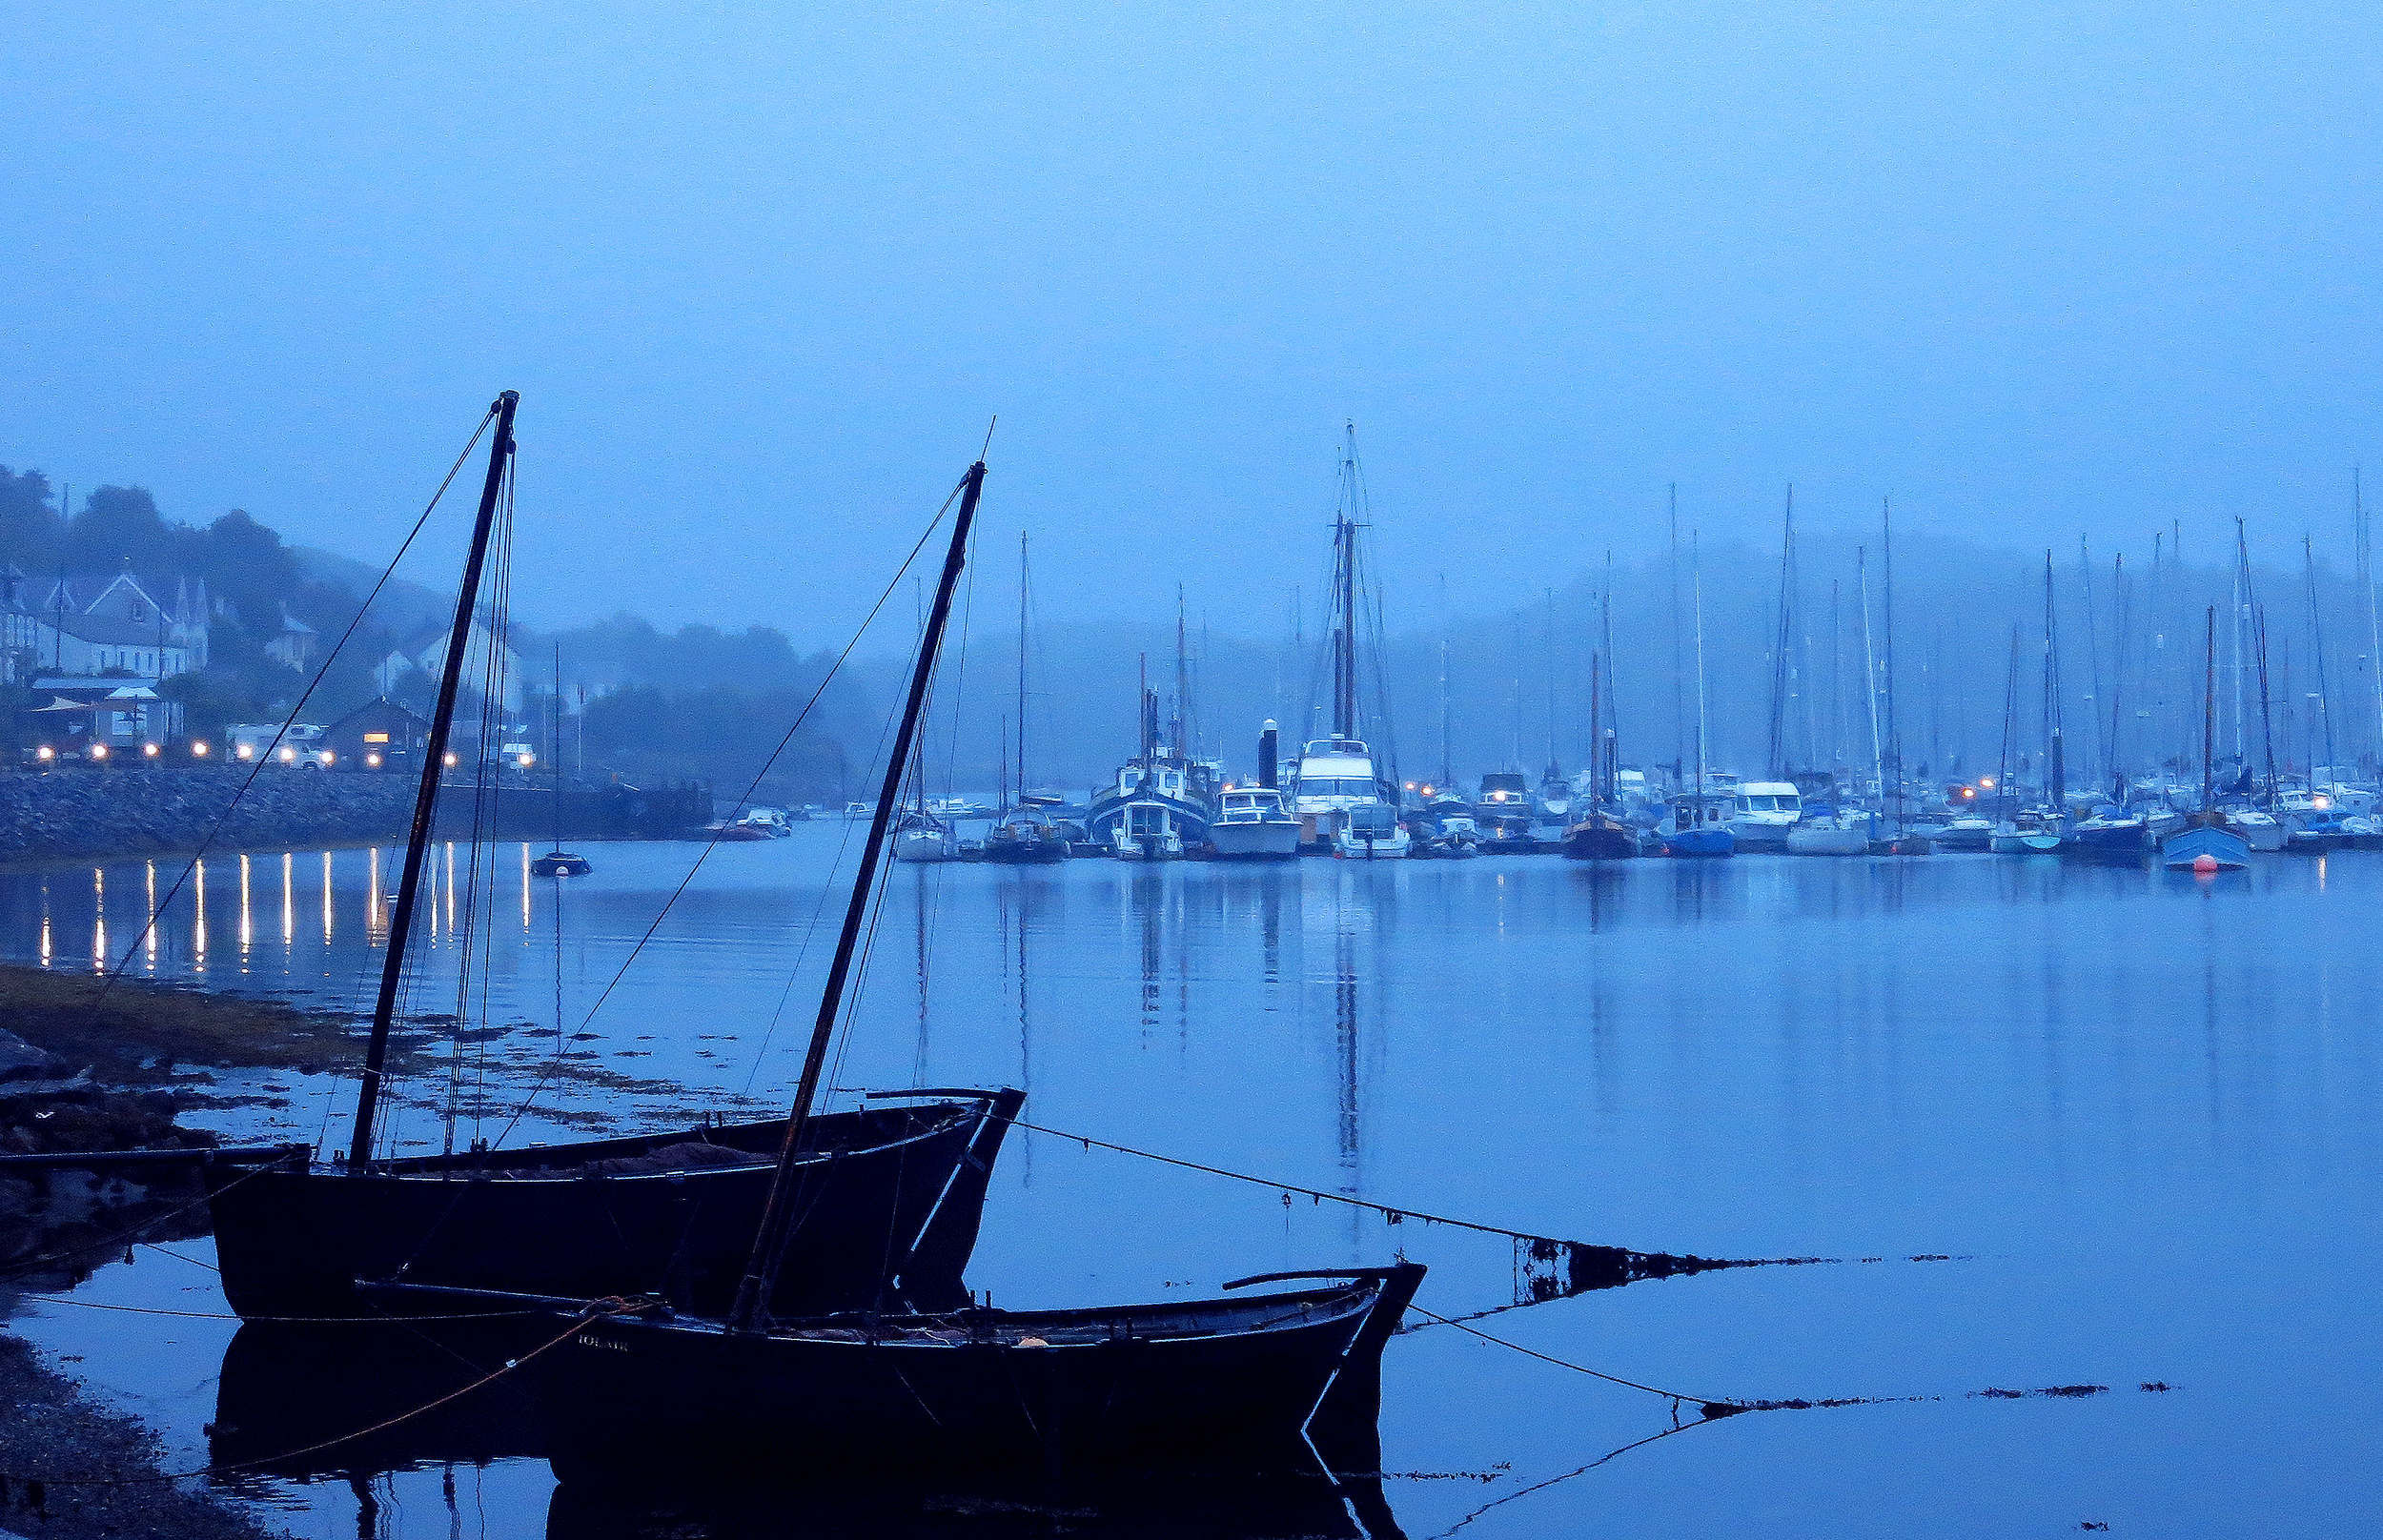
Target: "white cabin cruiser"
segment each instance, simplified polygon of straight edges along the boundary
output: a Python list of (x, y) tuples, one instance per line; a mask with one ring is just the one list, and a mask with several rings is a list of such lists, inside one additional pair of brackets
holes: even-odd
[[(1394, 825), (1397, 822), (1395, 805), (1387, 799), (1368, 744), (1354, 738), (1335, 737), (1309, 741), (1303, 750), (1293, 789), (1292, 811), (1299, 821), (1301, 848), (1328, 854), (1338, 850), (1340, 835), (1359, 808), (1386, 808)], [(1369, 812), (1365, 821), (1378, 833), (1379, 818)]]
[(1226, 789), (1220, 796), (1220, 812), (1209, 827), (1209, 836), (1219, 860), (1272, 860), (1294, 858), (1299, 852), (1301, 821), (1289, 810), (1284, 793), (1274, 786)]
[(1735, 802), (1727, 824), (1741, 851), (1755, 849), (1780, 850), (1785, 848), (1788, 834), (1803, 815), (1800, 789), (1790, 781), (1749, 781), (1735, 787)]

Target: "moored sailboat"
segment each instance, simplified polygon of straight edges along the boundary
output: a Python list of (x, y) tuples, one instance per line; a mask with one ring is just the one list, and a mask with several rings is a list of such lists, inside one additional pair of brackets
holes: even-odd
[[(491, 448), (429, 731), (401, 874), (395, 894), (348, 1152), (323, 1163), (303, 1145), (269, 1168), (216, 1172), (209, 1198), (225, 1296), (242, 1316), (355, 1315), (355, 1281), (394, 1277), (470, 1287), (585, 1294), (645, 1289), (696, 1303), (724, 1298), (746, 1237), (782, 1163), (773, 1156), (793, 1121), (713, 1125), (512, 1151), (479, 1148), (425, 1158), (385, 1159), (377, 1146), (391, 1036), (420, 897), (440, 778), (498, 509), (512, 471), (517, 395), (508, 391), (490, 408)], [(987, 1181), (1019, 1095), (1004, 1092), (903, 1094), (918, 1106), (866, 1109), (810, 1121), (814, 1136), (797, 1160), (815, 1201), (802, 1236), (784, 1253), (791, 1293), (818, 1308), (861, 1307), (891, 1296), (947, 1305), (966, 1296), (959, 1276), (973, 1243)]]

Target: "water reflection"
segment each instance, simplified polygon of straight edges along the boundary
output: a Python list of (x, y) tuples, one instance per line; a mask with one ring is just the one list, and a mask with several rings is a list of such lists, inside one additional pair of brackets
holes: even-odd
[(104, 868), (94, 868), (94, 918), (92, 954), (93, 970), (104, 971), (108, 965), (106, 884)]
[(199, 860), (193, 862), (193, 971), (206, 972), (208, 948), (207, 874), (205, 861)]

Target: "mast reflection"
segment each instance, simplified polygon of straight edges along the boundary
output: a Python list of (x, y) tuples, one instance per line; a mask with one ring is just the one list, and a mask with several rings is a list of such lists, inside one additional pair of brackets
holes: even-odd
[(153, 972), (155, 968), (159, 942), (158, 908), (155, 861), (145, 861), (147, 918), (144, 938), (148, 969)]
[(92, 944), (92, 965), (95, 971), (105, 971), (108, 949), (106, 935), (106, 893), (104, 869), (93, 867), (95, 907)]

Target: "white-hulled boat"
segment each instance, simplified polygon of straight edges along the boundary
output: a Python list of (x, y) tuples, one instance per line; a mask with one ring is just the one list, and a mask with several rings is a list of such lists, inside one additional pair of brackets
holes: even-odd
[(1219, 814), (1209, 826), (1209, 838), (1219, 860), (1273, 860), (1296, 858), (1300, 842), (1301, 821), (1288, 810), (1282, 790), (1271, 787), (1231, 788), (1221, 794)]
[(1869, 814), (1856, 810), (1817, 809), (1800, 818), (1786, 832), (1784, 849), (1789, 854), (1818, 856), (1852, 856), (1867, 854), (1872, 820)]
[(1741, 852), (1785, 849), (1789, 833), (1802, 817), (1801, 792), (1793, 783), (1782, 781), (1749, 781), (1737, 787), (1734, 806), (1727, 824)]

